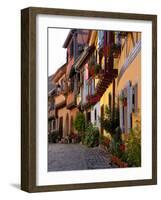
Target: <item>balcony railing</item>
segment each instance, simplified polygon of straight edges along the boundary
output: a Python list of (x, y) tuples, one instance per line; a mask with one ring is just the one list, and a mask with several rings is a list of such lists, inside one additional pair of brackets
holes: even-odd
[(96, 86), (96, 89), (95, 90), (97, 95), (99, 95), (101, 97), (106, 90), (112, 82), (115, 77), (116, 79), (118, 72), (118, 70), (117, 69), (113, 69), (109, 71), (104, 70), (103, 69), (99, 75), (99, 80)]
[(59, 109), (65, 107), (66, 105), (66, 99), (63, 99), (63, 100), (55, 104), (55, 109)]
[(92, 77), (97, 75), (97, 73), (98, 75), (101, 70), (102, 69), (100, 64), (95, 63), (93, 66), (89, 66), (88, 69), (89, 73), (89, 77)]

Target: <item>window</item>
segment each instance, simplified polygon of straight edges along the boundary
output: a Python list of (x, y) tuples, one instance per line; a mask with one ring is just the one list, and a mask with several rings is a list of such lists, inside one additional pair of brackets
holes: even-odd
[(104, 31), (98, 31), (98, 45), (99, 49), (103, 47), (104, 43)]
[(94, 117), (95, 121), (97, 121), (97, 109), (95, 109), (94, 114), (95, 119)]
[(56, 123), (54, 118), (52, 121), (53, 126), (53, 130), (57, 129), (56, 128)]
[(64, 88), (64, 82), (62, 78), (61, 80), (61, 90), (65, 89)]
[(96, 64), (98, 61), (98, 53), (96, 49), (95, 54)]
[[(101, 118), (104, 118), (104, 105), (102, 105), (101, 108)], [(104, 129), (101, 123), (101, 134), (103, 134)]]
[(115, 39), (115, 44), (119, 46), (121, 46), (121, 39), (119, 35), (119, 32), (115, 32), (115, 37), (114, 35)]
[(87, 112), (87, 123), (91, 122), (91, 113), (89, 112)]
[(83, 84), (83, 72), (81, 72), (80, 75), (80, 84)]
[(67, 50), (66, 57), (66, 61), (68, 64), (68, 55), (69, 57), (68, 52)]
[(93, 96), (95, 92), (95, 79), (92, 79), (92, 85), (91, 92)]
[(136, 32), (136, 44), (138, 41), (139, 37), (139, 33)]
[(109, 108), (111, 111), (112, 107), (112, 100), (111, 93), (109, 93), (108, 98)]
[(77, 57), (83, 52), (84, 48), (84, 44), (78, 44), (77, 46), (76, 53), (78, 50)]
[(73, 40), (70, 45), (70, 58), (74, 57), (73, 56)]
[(58, 83), (56, 87), (57, 89), (57, 94), (59, 94), (61, 89), (60, 83), (59, 85)]
[(71, 90), (73, 93), (74, 89), (74, 75), (71, 79)]
[(73, 116), (71, 116), (71, 127), (70, 127), (71, 129), (71, 133), (75, 132), (73, 130)]
[(133, 86), (132, 97), (132, 108), (133, 112), (137, 112), (138, 110), (138, 84), (136, 84)]

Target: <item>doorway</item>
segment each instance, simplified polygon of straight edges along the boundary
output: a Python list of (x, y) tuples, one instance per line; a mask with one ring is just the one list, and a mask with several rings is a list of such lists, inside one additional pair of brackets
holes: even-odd
[(63, 117), (60, 117), (59, 120), (59, 132), (60, 140), (62, 138), (63, 134)]

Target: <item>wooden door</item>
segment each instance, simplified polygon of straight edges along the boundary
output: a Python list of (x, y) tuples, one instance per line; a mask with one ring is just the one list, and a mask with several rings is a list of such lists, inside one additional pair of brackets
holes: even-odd
[[(101, 108), (101, 119), (105, 118), (104, 117), (104, 105), (102, 105)], [(101, 124), (101, 133), (102, 135), (104, 130)]]
[(63, 117), (60, 117), (59, 120), (59, 135), (61, 139), (63, 135)]

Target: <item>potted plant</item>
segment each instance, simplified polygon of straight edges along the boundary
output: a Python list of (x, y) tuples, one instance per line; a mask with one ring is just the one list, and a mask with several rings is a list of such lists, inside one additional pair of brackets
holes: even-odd
[(125, 151), (125, 145), (120, 142), (115, 142), (114, 140), (112, 148), (112, 152), (111, 161), (119, 167), (121, 168), (128, 167), (128, 164), (125, 159), (127, 156), (126, 152)]
[(76, 130), (80, 133), (85, 131), (85, 117), (83, 113), (82, 112), (78, 112), (74, 121), (74, 126)]
[(89, 147), (94, 147), (99, 145), (99, 131), (98, 127), (95, 126), (91, 123), (90, 122), (86, 128), (85, 133), (84, 143)]
[(136, 127), (135, 127), (132, 129), (131, 129), (127, 142), (127, 161), (130, 167), (131, 166), (140, 167), (141, 165), (141, 127), (140, 122), (137, 122)]

